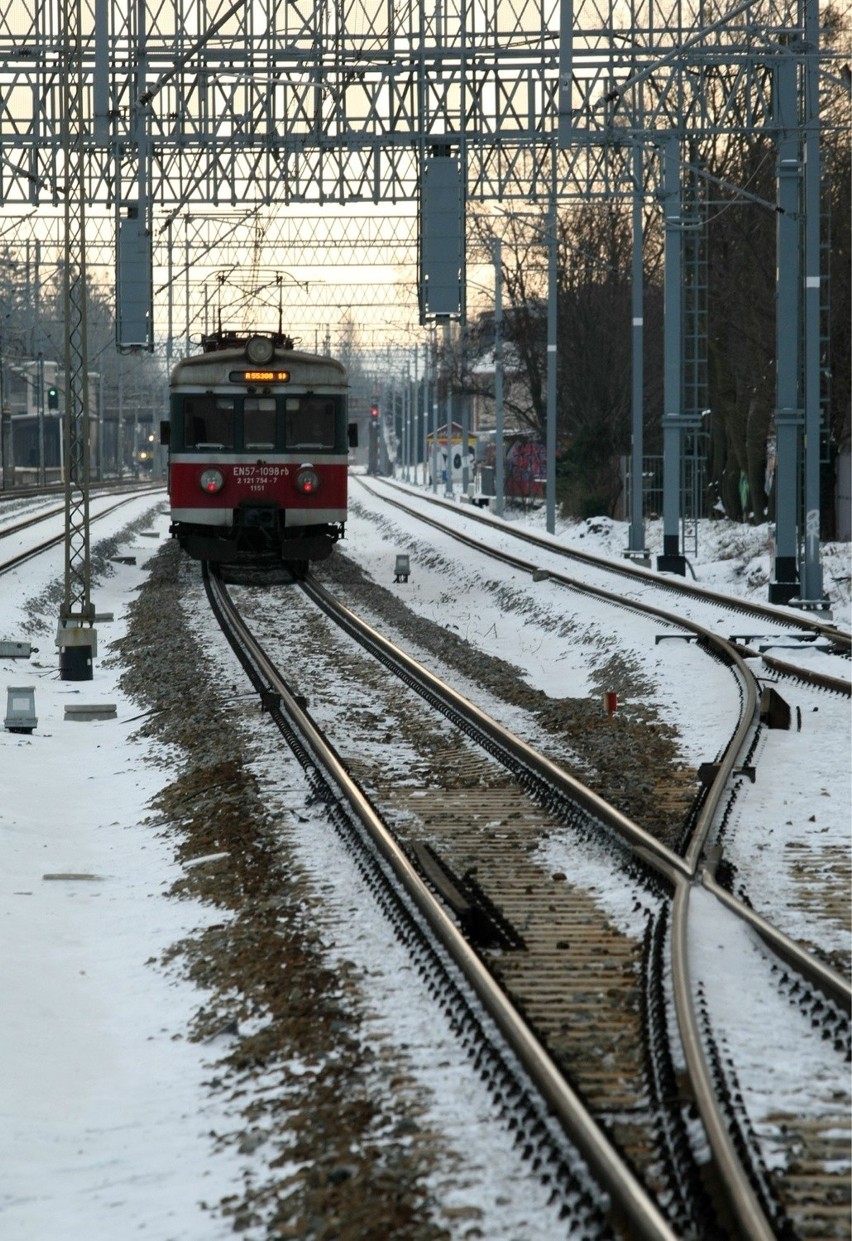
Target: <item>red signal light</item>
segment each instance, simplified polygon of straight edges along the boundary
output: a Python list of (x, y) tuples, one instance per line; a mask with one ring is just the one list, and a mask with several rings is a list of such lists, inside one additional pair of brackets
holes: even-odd
[(379, 414), (379, 408), (377, 404), (373, 403), (370, 409), (370, 414), (372, 418), (378, 418)]
[(203, 471), (199, 478), (199, 483), (202, 490), (210, 494), (214, 494), (221, 490), (224, 484), (224, 477), (221, 471), (215, 468), (208, 468)]
[(319, 486), (319, 477), (315, 470), (309, 466), (305, 466), (300, 469), (295, 478), (295, 484), (298, 490), (307, 495), (314, 493)]

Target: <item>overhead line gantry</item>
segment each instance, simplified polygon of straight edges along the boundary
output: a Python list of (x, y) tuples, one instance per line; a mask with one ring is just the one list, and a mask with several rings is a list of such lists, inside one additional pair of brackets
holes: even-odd
[[(169, 0), (156, 6), (107, 0), (18, 0), (0, 13), (0, 203), (6, 212), (28, 213), (64, 204), (66, 151), (61, 127), (65, 33), (78, 15), (84, 128), (81, 197), (90, 213), (112, 213), (118, 267), (120, 343), (151, 348), (150, 269), (166, 270), (177, 221), (209, 215), (211, 238), (221, 227), (216, 213), (262, 209), (336, 220), (368, 205), (415, 204), (437, 161), (450, 155), (459, 166), (460, 212), (470, 203), (553, 202), (616, 196), (628, 201), (647, 184), (665, 208), (667, 263), (676, 271), (683, 255), (683, 186), (692, 183), (685, 143), (719, 142), (766, 127), (796, 155), (778, 159), (779, 197), (798, 195), (813, 217), (819, 129), (817, 74), (831, 69), (831, 56), (819, 47), (818, 0), (740, 0), (726, 10), (675, 0), (422, 0), (401, 6), (389, 0), (256, 0)], [(821, 283), (812, 217), (807, 237), (799, 227), (793, 251), (807, 255), (778, 291), (783, 308), (778, 351), (803, 357), (801, 374), (781, 378), (776, 414), (779, 425), (778, 599), (803, 594), (815, 607), (823, 603), (818, 563), (818, 485), (813, 456), (819, 437), (820, 397), (815, 335)], [(684, 309), (680, 304), (667, 325), (665, 566), (683, 571), (677, 518), (682, 439), (694, 411), (684, 408)], [(802, 445), (811, 456), (806, 468), (806, 529), (802, 528), (796, 486)], [(269, 236), (257, 262), (273, 267), (275, 242)], [(780, 204), (788, 264), (791, 207)], [(301, 236), (283, 256), (291, 268)], [(686, 318), (700, 323), (700, 306), (690, 307)], [(463, 274), (457, 314), (464, 309)]]

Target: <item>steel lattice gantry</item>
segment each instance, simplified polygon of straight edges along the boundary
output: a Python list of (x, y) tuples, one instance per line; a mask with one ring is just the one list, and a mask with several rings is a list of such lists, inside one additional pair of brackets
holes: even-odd
[(62, 105), (60, 119), (65, 172), (63, 289), (65, 394), (64, 445), (65, 469), (65, 573), (63, 604), (60, 611), (59, 642), (62, 668), (74, 679), (81, 679), (75, 653), (84, 655), (84, 676), (88, 675), (88, 661), (95, 648), (94, 609), (91, 600), (89, 500), (90, 443), (88, 413), (88, 355), (86, 322), (85, 187), (86, 152), (85, 147), (86, 117), (79, 16), (81, 0), (68, 0), (69, 21), (61, 51)]
[[(111, 245), (135, 232), (143, 265), (153, 262), (157, 287), (169, 284), (175, 303), (168, 338), (199, 313), (179, 275), (189, 263), (211, 278), (204, 261), (229, 236), (250, 265), (269, 271), (305, 265), (318, 228), (330, 226), (343, 238), (366, 227), (357, 213), (382, 205), (382, 239), (406, 211), (411, 246), (403, 262), (414, 263), (418, 192), (429, 154), (452, 145), (461, 160), (466, 200), (497, 204), (514, 199), (547, 203), (585, 195), (632, 195), (634, 147), (641, 145), (652, 189), (663, 184), (661, 148), (669, 137), (711, 142), (772, 123), (773, 66), (780, 56), (798, 56), (803, 39), (803, 0), (741, 0), (725, 13), (701, 0), (423, 0), (419, 3), (189, 0), (123, 4), (99, 0), (0, 0), (0, 207), (15, 218), (4, 237), (45, 236), (47, 212), (64, 207), (66, 169), (62, 130), (62, 57), (71, 4), (79, 14), (85, 161), (83, 191), (91, 228), (99, 211), (113, 214)], [(299, 236), (283, 236), (279, 221), (300, 214)], [(351, 287), (350, 273), (342, 272), (340, 286)], [(237, 209), (243, 221), (224, 220)]]
[[(802, 29), (799, 0), (745, 0), (722, 15), (712, 5), (664, 0), (476, 0), (402, 4), (360, 1), (254, 0), (116, 4), (108, 0), (81, 0), (81, 52), (88, 124), (86, 193), (89, 203), (136, 203), (141, 192), (161, 209), (305, 203), (410, 203), (417, 192), (421, 159), (436, 144), (452, 142), (464, 153), (468, 198), (492, 201), (546, 195), (558, 177), (558, 195), (610, 192), (626, 174), (620, 151), (637, 135), (731, 133), (763, 123), (771, 116), (769, 64), (778, 56), (780, 38)], [(61, 204), (65, 182), (61, 128), (62, 50), (69, 0), (6, 0), (0, 9), (0, 204)], [(560, 136), (565, 155), (553, 169), (553, 145)]]
[[(350, 0), (193, 0), (116, 4), (109, 0), (0, 0), (0, 207), (17, 214), (18, 230), (39, 229), (43, 212), (62, 207), (70, 184), (63, 130), (63, 56), (70, 15), (79, 13), (82, 148), (80, 210), (112, 212), (119, 241), (132, 219), (157, 270), (172, 270), (177, 219), (209, 217), (211, 232), (199, 249), (212, 254), (221, 212), (269, 213), (268, 219), (296, 210), (348, 216), (367, 204), (415, 205), (426, 161), (451, 147), (461, 166), (466, 200), (493, 203), (530, 199), (552, 204), (577, 196), (634, 194), (638, 161), (660, 203), (671, 209), (680, 195), (685, 144), (724, 143), (726, 136), (767, 127), (801, 152), (803, 143), (790, 133), (789, 97), (807, 101), (792, 127), (814, 133), (814, 85), (818, 0), (736, 0), (724, 12), (715, 0), (421, 0), (420, 4)], [(663, 418), (682, 416), (682, 316), (673, 317), (666, 365), (674, 377)], [(299, 242), (282, 255), (267, 228), (254, 232), (251, 263), (271, 271), (294, 263)], [(802, 393), (789, 391), (778, 401), (781, 420), (793, 438), (801, 438)], [(667, 220), (667, 258), (678, 267), (680, 203)], [(680, 428), (674, 420), (668, 443), (679, 444)], [(790, 529), (779, 552), (789, 561)], [(678, 539), (667, 514), (667, 540)], [(810, 289), (821, 273), (807, 271)], [(788, 94), (781, 117), (777, 97)]]

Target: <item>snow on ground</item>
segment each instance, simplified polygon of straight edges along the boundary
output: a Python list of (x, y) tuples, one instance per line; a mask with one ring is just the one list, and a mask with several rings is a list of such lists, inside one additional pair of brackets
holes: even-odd
[[(769, 523), (752, 526), (722, 518), (699, 520), (695, 533), (683, 541), (683, 553), (688, 565), (683, 581), (703, 588), (763, 604), (769, 603), (768, 587), (771, 580), (775, 528)], [(630, 540), (630, 524), (604, 515), (583, 520), (555, 519), (552, 539), (596, 556), (603, 556), (623, 564)], [(822, 542), (820, 554), (824, 594), (830, 604), (829, 620), (848, 633), (852, 624), (852, 544), (845, 542)], [(507, 508), (502, 519), (493, 518), (496, 527), (518, 525), (547, 537), (547, 516), (544, 504), (534, 508)], [(663, 548), (663, 519), (656, 518), (645, 521), (644, 544), (653, 567)], [(414, 496), (445, 501), (463, 513), (469, 508), (457, 493), (449, 499), (429, 488), (406, 486), (405, 490)], [(356, 499), (363, 493), (356, 484), (352, 492)], [(488, 509), (473, 509), (479, 516), (488, 515)], [(801, 615), (796, 608), (789, 608), (790, 616)], [(376, 485), (372, 480), (365, 480), (367, 486)]]
[[(53, 584), (60, 570), (62, 550), (3, 579), (0, 594), (0, 639), (22, 640), (33, 616), (44, 618), (40, 650), (30, 661), (0, 660), (2, 703), (8, 686), (33, 685), (38, 723), (32, 735), (0, 731), (0, 894), (4, 933), (0, 985), (4, 1000), (0, 1037), (0, 1235), (12, 1241), (78, 1241), (146, 1235), (160, 1241), (211, 1241), (233, 1235), (229, 1223), (198, 1207), (240, 1186), (242, 1167), (235, 1151), (213, 1154), (210, 1134), (224, 1121), (204, 1087), (208, 1051), (181, 1037), (198, 999), (192, 987), (152, 965), (168, 946), (209, 915), (202, 908), (165, 896), (179, 869), (148, 821), (150, 800), (168, 777), (169, 754), (159, 753), (160, 767), (133, 734), (137, 709), (118, 689), (119, 670), (106, 657), (111, 641), (123, 635), (125, 613), (160, 542), (135, 536), (121, 551), (136, 555), (136, 565), (117, 565), (93, 592), (97, 609), (116, 618), (98, 626), (100, 648), (90, 683), (60, 682), (53, 638), (59, 608)], [(769, 570), (768, 530), (702, 522), (697, 553), (689, 557), (698, 583), (765, 601)], [(849, 847), (848, 708), (832, 735), (810, 728), (772, 740), (781, 773), (793, 766), (832, 786), (818, 827)], [(605, 519), (559, 526), (555, 536), (620, 560), (626, 545), (626, 527)], [(823, 565), (835, 621), (848, 629), (850, 612), (849, 545), (833, 545), (824, 549)], [(523, 612), (505, 614), (500, 623), (501, 657), (527, 664), (530, 639)], [(69, 722), (64, 707), (77, 702), (115, 702), (117, 720)], [(460, 626), (475, 604), (464, 594), (462, 574), (442, 599), (445, 619)], [(762, 808), (783, 849), (782, 823), (793, 817), (781, 794)], [(149, 496), (109, 520), (114, 533), (153, 508)], [(378, 551), (365, 540), (359, 553), (356, 521), (345, 551), (375, 568)], [(545, 528), (540, 511), (506, 518)], [(167, 516), (149, 518), (160, 539), (167, 537)], [(648, 549), (656, 551), (661, 532), (649, 524)], [(543, 582), (540, 607), (557, 607)]]
[[(139, 709), (118, 689), (119, 670), (105, 658), (110, 642), (124, 634), (123, 617), (159, 544), (154, 539), (135, 539), (136, 566), (118, 565), (94, 592), (98, 613), (113, 613), (116, 620), (97, 626), (99, 653), (89, 682), (59, 681), (57, 655), (51, 635), (34, 639), (39, 649), (31, 661), (0, 660), (3, 712), (9, 685), (33, 687), (38, 724), (31, 734), (0, 731), (0, 908), (2, 912), (0, 1067), (0, 1233), (5, 1241), (77, 1241), (146, 1235), (159, 1241), (230, 1236), (231, 1230), (200, 1213), (198, 1203), (240, 1188), (238, 1167), (212, 1159), (208, 1134), (220, 1120), (203, 1084), (208, 1071), (203, 1049), (182, 1038), (199, 999), (193, 987), (154, 969), (153, 962), (189, 930), (212, 919), (216, 912), (165, 897), (180, 872), (169, 845), (150, 829), (148, 803), (165, 780), (164, 769), (151, 766), (148, 746), (132, 738)], [(49, 579), (55, 577), (61, 547), (49, 565), (25, 566), (1, 582), (0, 638), (23, 640), (28, 598), (40, 597), (55, 630), (55, 599), (50, 598)], [(66, 721), (65, 707), (82, 702), (116, 704), (116, 721)], [(109, 522), (115, 532), (130, 520), (125, 509)], [(150, 496), (132, 506), (138, 516), (151, 508)], [(154, 523), (165, 538), (168, 521)]]

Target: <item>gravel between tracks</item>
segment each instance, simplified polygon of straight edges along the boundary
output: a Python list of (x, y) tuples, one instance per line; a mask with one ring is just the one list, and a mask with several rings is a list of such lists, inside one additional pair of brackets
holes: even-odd
[[(412, 1241), (483, 1236), (474, 1211), (456, 1213), (434, 1198), (435, 1170), (453, 1163), (452, 1141), (430, 1131), (425, 1100), (406, 1067), (404, 1050), (364, 1039), (365, 998), (356, 971), (330, 967), (324, 949), (321, 893), (294, 864), (287, 833), (297, 828), (306, 790), (292, 777), (286, 799), (270, 802), (256, 775), (261, 742), (250, 724), (258, 706), (246, 698), (244, 709), (233, 706), (233, 691), (245, 693), (245, 686), (222, 685), (195, 642), (181, 600), (198, 589), (199, 570), (171, 543), (162, 548), (131, 610), (127, 635), (109, 655), (122, 663), (122, 687), (149, 712), (140, 732), (152, 742), (153, 758), (179, 755), (178, 771), (153, 804), (152, 826), (168, 837), (187, 872), (173, 895), (194, 897), (221, 909), (221, 919), (173, 947), (166, 964), (196, 980), (205, 994), (190, 1037), (222, 1049), (209, 1088), (223, 1092), (237, 1120), (233, 1132), (215, 1135), (218, 1142), (235, 1144), (250, 1157), (243, 1195), (211, 1204), (252, 1236), (349, 1241), (397, 1237)], [(647, 774), (678, 766), (674, 743), (666, 727), (601, 719), (599, 702), (558, 704), (534, 694), (511, 667), (471, 651), (464, 643), (411, 616), (389, 591), (371, 591), (371, 608), (426, 648), (439, 641), (442, 656), (499, 695), (536, 712), (561, 752), (570, 748), (605, 787), (612, 778), (622, 807), (639, 819), (654, 807), (654, 785)], [(344, 575), (351, 589), (357, 570), (342, 557), (333, 557), (322, 575), (333, 588), (335, 575)], [(608, 688), (625, 689), (633, 673), (614, 664), (607, 672)], [(677, 835), (677, 813), (658, 823), (664, 834)], [(228, 863), (187, 864), (224, 853)], [(692, 787), (692, 773), (680, 773), (684, 791)]]
[(427, 1177), (439, 1155), (438, 1144), (419, 1123), (424, 1103), (406, 1083), (405, 1065), (392, 1049), (369, 1046), (360, 1034), (364, 1003), (355, 974), (330, 968), (324, 958), (319, 894), (293, 864), (287, 845), (287, 825), (296, 821), (306, 793), (295, 780), (290, 805), (268, 804), (252, 770), (259, 743), (228, 703), (234, 687), (217, 684), (187, 625), (181, 602), (188, 589), (197, 591), (199, 570), (171, 543), (161, 550), (131, 612), (128, 632), (110, 657), (122, 660), (122, 688), (150, 711), (140, 733), (180, 756), (180, 774), (163, 788), (153, 807), (157, 829), (169, 837), (183, 866), (212, 854), (227, 854), (227, 864), (190, 865), (174, 893), (218, 906), (222, 920), (174, 946), (167, 964), (188, 974), (205, 991), (191, 1037), (223, 1048), (209, 1087), (223, 1092), (240, 1121), (233, 1132), (215, 1136), (253, 1155), (242, 1198), (209, 1204), (232, 1218), (234, 1229), (277, 1238), (355, 1239), (401, 1237), (429, 1241), (450, 1236), (428, 1202)]

